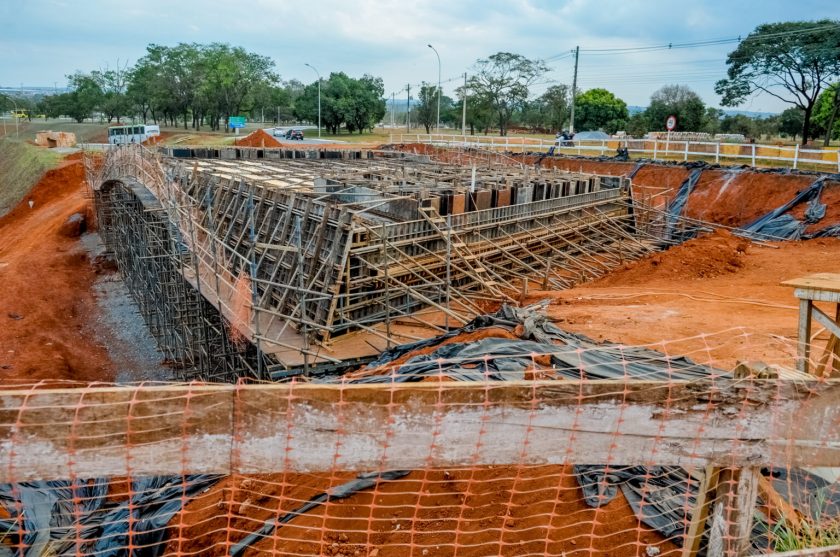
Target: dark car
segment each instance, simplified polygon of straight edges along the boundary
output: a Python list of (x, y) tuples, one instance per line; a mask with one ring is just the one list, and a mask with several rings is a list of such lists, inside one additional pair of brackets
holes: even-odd
[(285, 135), (285, 139), (292, 140), (303, 140), (304, 138), (303, 131), (298, 129), (289, 129)]

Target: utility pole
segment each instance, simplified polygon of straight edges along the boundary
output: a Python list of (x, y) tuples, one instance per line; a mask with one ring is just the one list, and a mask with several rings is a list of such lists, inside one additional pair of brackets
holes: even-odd
[(575, 59), (573, 79), (572, 94), (571, 104), (570, 119), (570, 133), (574, 135), (575, 115), (575, 103), (576, 89), (578, 69), (579, 51), (579, 46), (576, 46), (575, 51)]
[(406, 91), (407, 89), (407, 132), (410, 133), (410, 84), (407, 84)]
[(391, 128), (393, 129), (395, 126), (395, 92), (392, 92), (391, 114)]
[(462, 112), (462, 135), (466, 135), (465, 129), (466, 117), (466, 110), (467, 88), (467, 74), (465, 71), (464, 77), (465, 81), (464, 82), (463, 101)]

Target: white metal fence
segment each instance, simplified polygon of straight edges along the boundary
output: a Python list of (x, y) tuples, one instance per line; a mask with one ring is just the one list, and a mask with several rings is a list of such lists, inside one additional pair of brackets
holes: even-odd
[(390, 134), (390, 143), (420, 143), (451, 147), (466, 147), (517, 152), (548, 152), (552, 146), (555, 153), (570, 155), (593, 156), (607, 156), (615, 154), (619, 147), (626, 147), (632, 157), (659, 160), (704, 160), (717, 163), (726, 162), (739, 162), (757, 166), (790, 166), (795, 169), (804, 166), (840, 172), (840, 149), (834, 148), (821, 149), (803, 148), (799, 145), (768, 145), (749, 143), (744, 144), (660, 139), (613, 139), (569, 141), (558, 147), (553, 139), (520, 137), (462, 136), (447, 134)]

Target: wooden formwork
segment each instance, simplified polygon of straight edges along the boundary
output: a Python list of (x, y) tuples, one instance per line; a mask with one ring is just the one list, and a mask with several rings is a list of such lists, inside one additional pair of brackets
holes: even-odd
[[(234, 330), (272, 358), (271, 367), (288, 368), (341, 362), (348, 354), (332, 348), (335, 338), (357, 330), (392, 341), (391, 321), (401, 318), (417, 319), (418, 310), (430, 308), (443, 318), (426, 322), (433, 332), (451, 323), (460, 324), (483, 312), (488, 301), (515, 301), (532, 281), (560, 289), (599, 275), (631, 258), (658, 249), (654, 242), (635, 233), (627, 198), (627, 179), (527, 168), (469, 168), (399, 159), (285, 159), (273, 162), (265, 153), (260, 157), (193, 159), (162, 158), (149, 162), (151, 155), (140, 152), (112, 165), (108, 179), (146, 181), (174, 230), (171, 252), (184, 279), (214, 305)], [(368, 341), (370, 356), (379, 351)]]

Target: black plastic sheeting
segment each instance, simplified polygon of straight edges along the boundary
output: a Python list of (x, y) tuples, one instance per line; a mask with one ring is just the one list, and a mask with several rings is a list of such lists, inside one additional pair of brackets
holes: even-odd
[(12, 518), (0, 521), (0, 527), (6, 538), (12, 540), (16, 549), (0, 546), (0, 556), (39, 556), (47, 554), (68, 557), (83, 554), (95, 554), (102, 557), (157, 557), (163, 550), (167, 525), (171, 519), (191, 497), (214, 484), (221, 476), (165, 476), (136, 478), (132, 482), (130, 500), (120, 504), (107, 503), (108, 480), (102, 478), (89, 480), (32, 482), (0, 485), (0, 503)]
[(238, 557), (250, 546), (269, 536), (277, 529), (294, 518), (328, 502), (346, 498), (358, 492), (372, 488), (381, 481), (395, 480), (407, 476), (411, 471), (393, 470), (387, 471), (361, 474), (355, 479), (313, 497), (299, 508), (293, 510), (278, 518), (273, 518), (266, 521), (261, 529), (250, 534), (232, 547), (230, 553), (230, 557)]
[(690, 195), (697, 183), (706, 165), (700, 165), (691, 169), (689, 175), (682, 183), (675, 196), (668, 204), (666, 210), (666, 220), (665, 239), (671, 241), (683, 241), (695, 237), (699, 229), (687, 229), (677, 230), (677, 224), (682, 216)]
[[(504, 307), (495, 314), (478, 317), (465, 326), (434, 338), (395, 347), (382, 353), (367, 369), (379, 368), (415, 350), (436, 346), (463, 333), (471, 333), (487, 327), (499, 327), (512, 331), (521, 325), (521, 339), (487, 338), (474, 342), (446, 344), (431, 353), (410, 358), (385, 375), (357, 377), (349, 383), (403, 382), (421, 380), (424, 376), (443, 374), (453, 380), (467, 381), (488, 380), (506, 381), (524, 378), (524, 371), (533, 365), (532, 356), (550, 354), (552, 366), (560, 377), (572, 379), (614, 379), (687, 380), (715, 377), (732, 377), (729, 373), (696, 363), (685, 357), (672, 357), (650, 349), (597, 342), (582, 335), (564, 331), (548, 321), (538, 305), (525, 308)], [(629, 466), (592, 464), (574, 466), (574, 472), (588, 506), (597, 507), (607, 504), (620, 490), (641, 522), (656, 530), (675, 544), (681, 545), (698, 495), (699, 481), (682, 468), (670, 466)], [(830, 484), (820, 477), (798, 469), (775, 469), (762, 471), (770, 478), (779, 494), (797, 508), (816, 516), (840, 516), (840, 484)], [(765, 517), (757, 516), (751, 540), (755, 548), (768, 548), (768, 529)]]
[(670, 466), (661, 467), (585, 465), (575, 465), (574, 469), (579, 484), (582, 489), (585, 501), (590, 507), (597, 508), (610, 502), (620, 489), (636, 515), (643, 523), (660, 532), (663, 536), (678, 545), (682, 545), (686, 527), (690, 522), (691, 515), (688, 511), (695, 507), (699, 490), (699, 481), (693, 478), (682, 468)]
[[(445, 344), (430, 353), (416, 356), (395, 367), (390, 374), (366, 376), (353, 379), (352, 383), (394, 383), (421, 381), (427, 376), (442, 374), (459, 381), (511, 381), (524, 379), (526, 370), (532, 368), (534, 355), (549, 355), (553, 371), (565, 379), (613, 379), (684, 380), (729, 376), (726, 372), (696, 363), (685, 357), (672, 357), (647, 348), (597, 342), (584, 336), (562, 330), (549, 321), (546, 316), (538, 311), (539, 306), (517, 308), (505, 305), (495, 314), (478, 317), (465, 326), (434, 338), (395, 347), (382, 353), (378, 359), (368, 364), (367, 369), (372, 369), (385, 365), (417, 349), (436, 346), (458, 335), (490, 327), (499, 327), (512, 331), (520, 324), (524, 328), (520, 339), (488, 338), (470, 342)], [(325, 382), (347, 381), (347, 379), (327, 378)]]
[[(737, 230), (736, 234), (759, 240), (778, 239), (793, 240), (821, 236), (832, 236), (839, 235), (837, 226), (827, 228), (814, 235), (806, 235), (805, 230), (808, 224), (818, 223), (825, 215), (826, 207), (819, 199), (827, 180), (840, 180), (840, 175), (824, 175), (815, 180), (810, 186), (801, 191), (790, 201)], [(802, 203), (808, 203), (804, 222), (798, 220), (787, 212)]]

